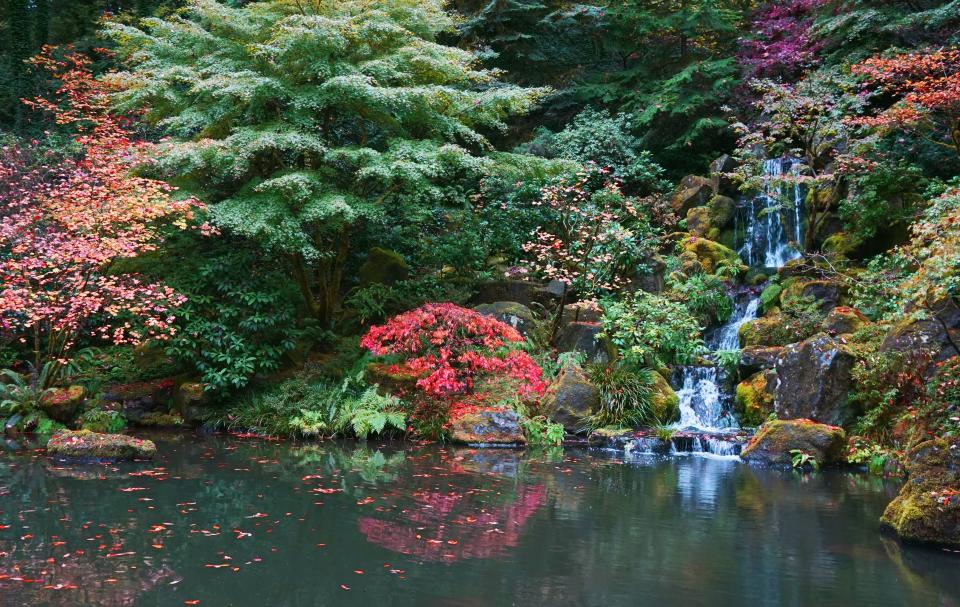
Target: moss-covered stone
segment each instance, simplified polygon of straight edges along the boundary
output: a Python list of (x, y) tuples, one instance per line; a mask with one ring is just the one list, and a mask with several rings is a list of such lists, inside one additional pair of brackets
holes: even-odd
[(772, 370), (758, 372), (738, 384), (735, 391), (735, 410), (741, 425), (750, 426), (759, 426), (765, 422), (774, 408), (774, 388), (777, 374)]
[(717, 242), (694, 236), (692, 236), (681, 241), (681, 246), (684, 252), (693, 254), (696, 258), (705, 273), (714, 273), (722, 264), (738, 268), (742, 271), (746, 271), (747, 267), (742, 262), (738, 254), (731, 249)]
[(711, 229), (710, 211), (707, 207), (701, 206), (690, 208), (687, 212), (686, 218), (687, 222), (687, 230), (692, 236), (705, 237)]
[(842, 462), (845, 456), (846, 432), (840, 427), (817, 423), (806, 419), (774, 420), (766, 422), (751, 439), (741, 452), (741, 458), (746, 462), (783, 466), (793, 465), (791, 451), (799, 450), (812, 456), (822, 466)]
[(568, 366), (562, 370), (555, 380), (551, 383), (543, 397), (542, 402), (544, 410), (550, 419), (563, 425), (567, 430), (578, 431), (586, 419), (600, 406), (600, 393), (598, 388), (590, 382), (585, 372), (574, 366)]
[(533, 327), (535, 320), (533, 313), (528, 307), (517, 302), (511, 302), (504, 301), (477, 305), (474, 309), (481, 314), (495, 318), (509, 325), (525, 336)]
[(470, 412), (460, 416), (451, 422), (451, 441), (458, 443), (482, 445), (518, 445), (525, 444), (526, 440), (521, 428), (519, 416), (512, 409), (493, 409)]
[(632, 440), (637, 433), (632, 429), (614, 428), (599, 428), (591, 431), (587, 439), (588, 445), (596, 448), (623, 449), (628, 441)]
[(47, 454), (51, 456), (74, 459), (107, 459), (114, 460), (147, 459), (152, 458), (156, 453), (156, 446), (152, 441), (139, 439), (121, 434), (103, 434), (84, 430), (74, 431), (64, 430), (52, 436), (46, 446)]
[(714, 194), (712, 181), (707, 178), (695, 175), (686, 175), (679, 183), (676, 190), (671, 194), (670, 201), (671, 208), (676, 215), (680, 217), (685, 217), (687, 210), (693, 207), (704, 205)]
[(762, 309), (765, 312), (780, 304), (780, 298), (782, 291), (782, 286), (776, 283), (771, 283), (765, 287), (761, 293), (760, 298)]
[(409, 274), (409, 267), (403, 257), (394, 251), (378, 247), (372, 247), (369, 252), (366, 260), (359, 269), (358, 275), (362, 286), (376, 283), (391, 285), (406, 278)]
[(838, 281), (823, 279), (815, 280), (793, 280), (784, 283), (784, 287), (780, 297), (781, 305), (785, 307), (790, 306), (802, 306), (806, 300), (814, 300), (821, 311), (826, 312), (840, 304), (844, 289)]
[(960, 436), (949, 439), (934, 439), (918, 444), (908, 452), (906, 459), (908, 480), (897, 497), (888, 505), (881, 518), (881, 523), (905, 541), (943, 546), (960, 550)]
[(764, 346), (782, 346), (791, 342), (785, 341), (779, 330), (785, 322), (783, 316), (779, 314), (763, 317), (745, 323), (739, 328), (738, 333), (741, 348)]
[(40, 408), (52, 419), (59, 422), (67, 423), (73, 420), (83, 402), (85, 391), (83, 386), (77, 385), (55, 389), (42, 397), (40, 404)]
[(865, 315), (857, 309), (849, 307), (842, 306), (834, 309), (828, 314), (823, 323), (822, 327), (824, 331), (832, 335), (847, 334), (855, 333), (867, 325), (869, 321)]
[(711, 198), (707, 205), (709, 216), (710, 224), (714, 227), (721, 229), (727, 227), (733, 222), (736, 212), (736, 203), (734, 199), (726, 196), (718, 195)]
[(680, 418), (679, 403), (679, 397), (666, 379), (659, 373), (652, 373), (653, 383), (651, 393), (651, 403), (653, 408), (653, 412), (657, 419), (663, 424), (671, 423)]
[(851, 256), (861, 243), (857, 237), (847, 232), (837, 232), (826, 238), (821, 246), (822, 253), (831, 254), (847, 257)]

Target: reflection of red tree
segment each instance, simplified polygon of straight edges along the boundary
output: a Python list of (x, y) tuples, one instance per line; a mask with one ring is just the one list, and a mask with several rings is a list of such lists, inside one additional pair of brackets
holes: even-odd
[(486, 558), (499, 557), (519, 543), (521, 531), (526, 521), (545, 501), (545, 489), (542, 485), (532, 486), (525, 485), (518, 488), (516, 498), (508, 505), (491, 508), (479, 501), (475, 494), (443, 493), (428, 491), (419, 491), (412, 494), (413, 505), (400, 510), (401, 520), (383, 520), (371, 517), (360, 517), (358, 527), (369, 541), (393, 551), (430, 561), (453, 561), (471, 558)]

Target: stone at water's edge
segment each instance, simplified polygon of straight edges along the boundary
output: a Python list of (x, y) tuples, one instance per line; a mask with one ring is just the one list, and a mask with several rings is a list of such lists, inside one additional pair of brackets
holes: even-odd
[(544, 409), (552, 420), (563, 425), (565, 429), (576, 432), (587, 418), (600, 406), (600, 394), (598, 388), (591, 383), (583, 371), (573, 366), (569, 366), (563, 369), (556, 379), (549, 386), (543, 398)]
[(757, 372), (738, 384), (735, 390), (735, 409), (742, 426), (760, 426), (774, 409), (774, 392), (777, 380), (775, 371), (769, 369)]
[(72, 459), (109, 459), (114, 460), (147, 459), (152, 458), (156, 452), (156, 445), (151, 441), (118, 434), (109, 434), (97, 433), (85, 430), (76, 431), (64, 430), (53, 435), (49, 440), (46, 447), (47, 455)]
[(791, 450), (800, 450), (814, 457), (820, 466), (842, 462), (846, 445), (846, 432), (841, 428), (804, 419), (795, 420), (776, 420), (765, 423), (743, 449), (740, 457), (746, 462), (783, 466), (792, 466)]
[(906, 458), (908, 480), (897, 497), (888, 505), (880, 520), (883, 525), (896, 532), (899, 537), (905, 541), (937, 545), (960, 549), (960, 438), (955, 437), (951, 440), (935, 439), (920, 443), (909, 451)]
[(855, 413), (849, 404), (849, 394), (853, 386), (851, 371), (856, 361), (855, 355), (840, 341), (826, 334), (821, 333), (801, 342), (784, 347), (776, 361), (777, 384), (775, 409), (778, 416), (783, 419), (807, 418), (818, 422), (836, 425), (843, 425), (853, 420)]
[(451, 438), (453, 442), (458, 443), (481, 445), (521, 445), (526, 443), (518, 415), (515, 411), (508, 409), (499, 409), (495, 410), (483, 410), (464, 414), (454, 420), (451, 425)]

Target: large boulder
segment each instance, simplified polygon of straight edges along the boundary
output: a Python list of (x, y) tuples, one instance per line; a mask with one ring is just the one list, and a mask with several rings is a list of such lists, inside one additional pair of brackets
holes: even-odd
[(600, 322), (603, 316), (603, 310), (597, 303), (586, 301), (584, 302), (577, 302), (565, 305), (561, 317), (560, 326), (575, 322), (596, 323)]
[(709, 239), (692, 236), (681, 241), (682, 252), (694, 255), (705, 273), (713, 273), (722, 265), (731, 266), (746, 271), (746, 267), (737, 253), (728, 247)]
[(831, 335), (851, 334), (868, 325), (869, 321), (865, 315), (855, 308), (843, 306), (832, 309), (825, 319), (822, 325), (823, 331)]
[(949, 297), (935, 303), (929, 311), (921, 313), (908, 313), (905, 319), (894, 326), (885, 338), (880, 347), (880, 352), (899, 352), (903, 353), (925, 351), (932, 353), (936, 361), (942, 361), (960, 354), (960, 306)]
[(596, 411), (600, 403), (600, 394), (598, 388), (591, 383), (583, 371), (573, 366), (567, 366), (549, 386), (542, 400), (545, 412), (552, 420), (563, 425), (566, 429), (574, 432), (580, 430), (585, 420)]
[(777, 379), (776, 372), (770, 369), (758, 372), (738, 384), (735, 390), (735, 411), (741, 425), (750, 426), (759, 426), (765, 422), (774, 409), (775, 392)]
[(727, 196), (718, 196), (712, 198), (707, 205), (711, 227), (718, 229), (722, 229), (732, 224), (736, 215), (736, 203), (734, 199)]
[(65, 430), (52, 435), (46, 446), (47, 454), (53, 457), (84, 460), (91, 459), (126, 460), (152, 458), (156, 452), (156, 446), (152, 441), (139, 439), (121, 434), (105, 434), (92, 432), (88, 430), (73, 431)]
[(746, 462), (781, 466), (792, 466), (792, 451), (799, 450), (813, 457), (821, 466), (843, 462), (846, 443), (846, 434), (840, 427), (817, 423), (806, 419), (774, 420), (765, 423), (744, 447), (740, 457)]
[(739, 365), (739, 371), (744, 375), (751, 375), (762, 370), (775, 369), (776, 361), (782, 350), (782, 346), (750, 346), (742, 349), (740, 354)]
[(526, 336), (533, 327), (535, 322), (535, 318), (531, 310), (526, 306), (517, 302), (503, 301), (498, 302), (481, 304), (473, 308), (481, 314), (495, 318), (517, 330), (521, 335)]
[(210, 400), (209, 393), (205, 384), (197, 382), (185, 382), (179, 386), (176, 394), (175, 401), (177, 410), (183, 421), (188, 424), (194, 425), (198, 425), (205, 421), (207, 411), (206, 410)]
[(686, 215), (687, 230), (692, 236), (703, 237), (707, 237), (711, 229), (711, 222), (709, 209), (705, 206), (689, 208)]
[(673, 211), (678, 217), (685, 217), (688, 210), (693, 207), (705, 205), (714, 194), (712, 180), (701, 176), (688, 175), (681, 180), (676, 189), (671, 195), (670, 204)]
[(84, 400), (84, 390), (83, 386), (77, 385), (67, 387), (54, 389), (43, 396), (40, 402), (40, 408), (45, 412), (47, 416), (56, 421), (63, 423), (67, 423), (73, 420)]
[(560, 328), (555, 339), (555, 346), (559, 352), (582, 352), (590, 363), (597, 364), (605, 364), (613, 359), (613, 346), (601, 336), (602, 330), (600, 323), (584, 322), (572, 322)]
[(680, 416), (679, 405), (680, 401), (679, 397), (666, 379), (659, 373), (653, 372), (652, 377), (653, 383), (651, 387), (651, 403), (654, 415), (661, 424), (667, 424), (678, 420)]
[(409, 266), (401, 255), (394, 251), (378, 247), (374, 247), (369, 250), (366, 261), (360, 267), (358, 273), (361, 286), (376, 284), (392, 285), (407, 278), (409, 274)]
[(739, 166), (738, 161), (730, 155), (724, 154), (713, 161), (710, 165), (710, 173), (713, 189), (717, 192), (734, 196), (738, 194), (737, 184), (733, 180), (730, 175), (736, 171)]
[(108, 403), (119, 403), (122, 416), (131, 423), (139, 423), (153, 414), (162, 414), (169, 411), (174, 401), (174, 389), (177, 383), (173, 378), (165, 378), (157, 380), (113, 385), (105, 389), (102, 399)]
[(563, 284), (554, 282), (544, 284), (519, 280), (496, 280), (480, 283), (477, 287), (477, 293), (472, 300), (474, 304), (494, 303), (506, 301), (519, 303), (529, 308), (538, 305), (551, 309), (557, 305), (563, 293)]
[(639, 290), (654, 294), (658, 294), (664, 290), (665, 282), (665, 275), (667, 266), (664, 258), (658, 254), (653, 254), (646, 257), (642, 260), (642, 266), (630, 281), (628, 289), (636, 291)]
[(900, 493), (887, 507), (881, 518), (882, 524), (895, 532), (904, 541), (928, 544), (960, 549), (960, 436), (950, 439), (933, 439), (918, 444), (909, 451), (906, 458), (908, 479)]
[(857, 359), (847, 346), (831, 336), (821, 333), (804, 341), (784, 347), (776, 361), (776, 371), (778, 379), (775, 409), (781, 419), (806, 418), (827, 424), (842, 425), (852, 420), (855, 413), (849, 405), (849, 393), (852, 387), (851, 371)]
[(525, 444), (526, 440), (520, 424), (520, 419), (517, 413), (510, 409), (490, 409), (470, 412), (460, 416), (453, 420), (451, 424), (451, 440), (456, 443), (461, 443), (475, 445), (518, 445)]
[(843, 288), (837, 281), (822, 279), (817, 280), (795, 280), (784, 286), (780, 299), (783, 306), (798, 305), (804, 300), (813, 300), (824, 314), (839, 305), (843, 292)]

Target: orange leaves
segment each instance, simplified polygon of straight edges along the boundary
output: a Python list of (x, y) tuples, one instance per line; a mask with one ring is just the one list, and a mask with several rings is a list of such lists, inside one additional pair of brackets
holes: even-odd
[(35, 158), (26, 150), (6, 148), (0, 162), (0, 273), (5, 288), (0, 293), (0, 330), (21, 337), (31, 333), (48, 341), (48, 356), (64, 359), (79, 336), (87, 334), (119, 343), (138, 343), (151, 338), (164, 339), (173, 333), (174, 311), (185, 299), (166, 286), (143, 282), (135, 275), (105, 273), (104, 269), (118, 259), (134, 257), (160, 245), (159, 222), (170, 222), (184, 228), (201, 206), (194, 200), (173, 200), (174, 188), (163, 182), (133, 175), (131, 171), (149, 147), (132, 139), (129, 119), (109, 112), (108, 86), (91, 75), (89, 58), (70, 52), (61, 57), (48, 47), (33, 63), (49, 71), (59, 82), (56, 98), (24, 101), (33, 108), (54, 113), (57, 123), (72, 126), (83, 153), (54, 163), (48, 157)]

